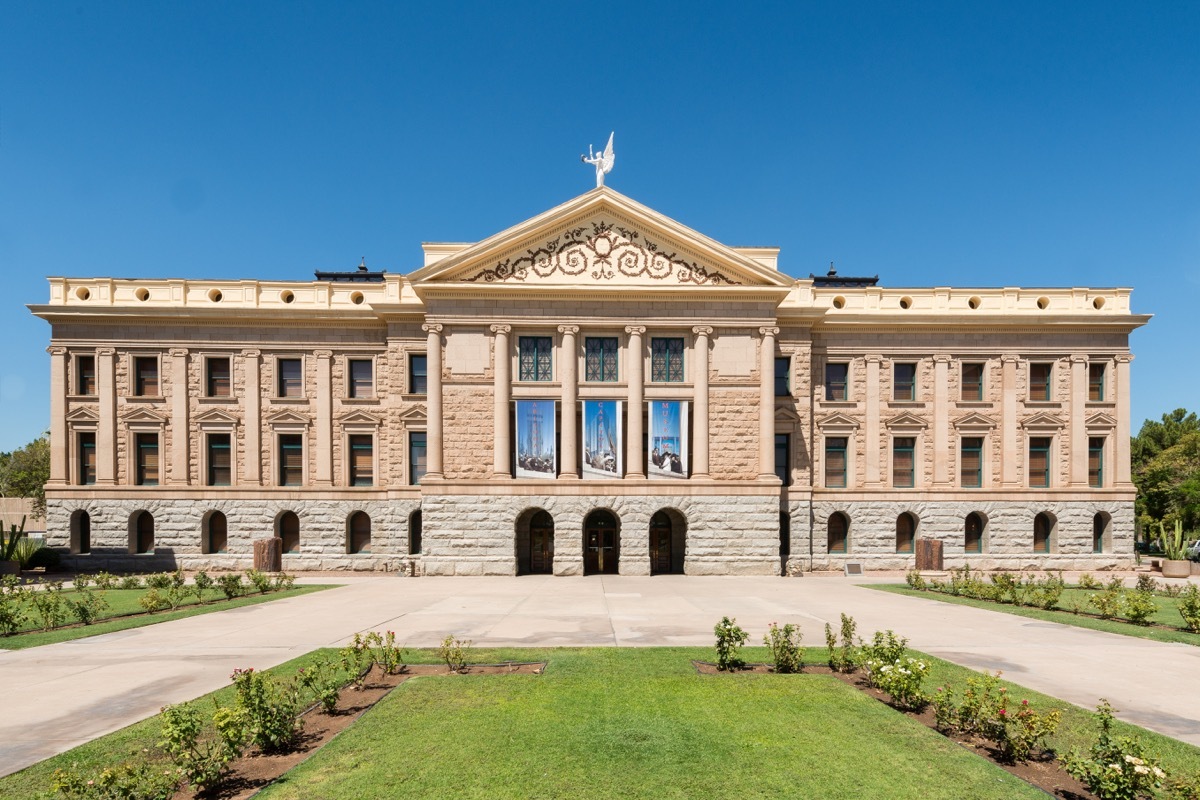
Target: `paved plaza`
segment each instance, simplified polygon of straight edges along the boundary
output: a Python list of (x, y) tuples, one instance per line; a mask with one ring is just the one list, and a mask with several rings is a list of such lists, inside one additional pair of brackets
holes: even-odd
[[(477, 647), (712, 645), (712, 626), (722, 615), (734, 616), (756, 644), (770, 622), (799, 622), (807, 645), (823, 646), (823, 626), (845, 612), (856, 618), (861, 636), (888, 627), (909, 638), (912, 647), (971, 668), (997, 670), (1019, 684), (1091, 709), (1100, 697), (1108, 697), (1123, 719), (1200, 746), (1200, 693), (1188, 691), (1189, 678), (1200, 673), (1200, 648), (1108, 634), (967, 607), (869, 590), (858, 584), (887, 579), (650, 576), (644, 577), (399, 578), (374, 576), (335, 579), (345, 585), (328, 591), (22, 651), (0, 651), (0, 684), (10, 688), (0, 723), (0, 774), (6, 774), (154, 714), (164, 704), (188, 700), (226, 685), (234, 668), (268, 668), (318, 648), (340, 646), (357, 631), (392, 630), (407, 647), (433, 647), (448, 633), (473, 640)], [(308, 577), (301, 582), (333, 582)]]

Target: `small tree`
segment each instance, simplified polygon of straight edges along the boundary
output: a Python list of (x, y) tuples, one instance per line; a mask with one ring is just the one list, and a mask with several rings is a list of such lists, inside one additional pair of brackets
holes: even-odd
[(736, 620), (724, 616), (719, 623), (713, 628), (716, 639), (717, 663), (718, 669), (722, 671), (739, 669), (745, 666), (745, 662), (740, 658), (740, 650), (748, 638), (748, 634), (736, 624)]

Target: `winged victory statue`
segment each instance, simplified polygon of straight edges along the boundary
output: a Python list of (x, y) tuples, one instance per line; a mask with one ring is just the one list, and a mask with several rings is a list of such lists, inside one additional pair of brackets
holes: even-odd
[(596, 184), (598, 188), (604, 186), (604, 176), (612, 170), (615, 162), (615, 156), (613, 144), (614, 132), (610, 132), (610, 136), (603, 152), (598, 154), (593, 152), (593, 147), (589, 144), (589, 153), (586, 157), (581, 154), (581, 161), (595, 166), (596, 174)]

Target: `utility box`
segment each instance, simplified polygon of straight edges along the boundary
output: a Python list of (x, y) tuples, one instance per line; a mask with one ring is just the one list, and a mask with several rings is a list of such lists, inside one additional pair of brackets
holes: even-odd
[(943, 572), (943, 542), (938, 539), (930, 539), (918, 538), (915, 543), (916, 569), (921, 572), (930, 571)]
[(264, 572), (276, 573), (282, 571), (282, 538), (273, 538), (254, 540), (254, 569)]

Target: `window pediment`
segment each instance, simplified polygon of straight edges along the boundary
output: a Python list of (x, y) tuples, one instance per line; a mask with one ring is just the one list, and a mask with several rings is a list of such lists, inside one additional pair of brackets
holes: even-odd
[(339, 418), (339, 423), (345, 427), (378, 427), (382, 421), (378, 416), (361, 410), (355, 410)]
[(776, 422), (782, 422), (794, 424), (802, 422), (800, 415), (796, 413), (793, 409), (785, 406), (776, 409), (775, 416)]
[(167, 418), (163, 415), (151, 409), (143, 408), (138, 408), (122, 416), (122, 421), (128, 424), (139, 424), (162, 425), (166, 424)]
[(1064, 423), (1062, 419), (1055, 415), (1044, 413), (1039, 413), (1022, 421), (1021, 426), (1028, 431), (1041, 432), (1050, 432), (1059, 430), (1063, 427)]
[(822, 431), (827, 433), (846, 432), (852, 432), (859, 427), (859, 422), (852, 417), (839, 413), (835, 413), (819, 419), (816, 424)]
[(311, 423), (308, 418), (290, 410), (284, 410), (266, 418), (267, 423), (273, 427), (288, 426), (307, 426)]
[(237, 424), (241, 421), (236, 417), (218, 408), (213, 408), (194, 417), (194, 421), (201, 426), (209, 425), (232, 426)]
[(885, 424), (888, 429), (894, 431), (911, 431), (922, 430), (928, 427), (928, 422), (923, 418), (910, 413), (903, 413), (889, 419)]
[(997, 423), (991, 418), (981, 414), (975, 413), (970, 413), (958, 419), (953, 423), (955, 428), (961, 431), (970, 432), (985, 432), (995, 428)]
[(96, 423), (99, 419), (99, 415), (94, 409), (87, 407), (81, 407), (71, 411), (66, 417), (66, 421), (74, 423)]
[(412, 406), (398, 414), (400, 420), (405, 423), (416, 423), (425, 424), (427, 420), (427, 416), (424, 407), (418, 406)]
[(1106, 413), (1100, 412), (1092, 415), (1087, 418), (1085, 422), (1085, 427), (1089, 433), (1106, 433), (1116, 428), (1116, 419)]

